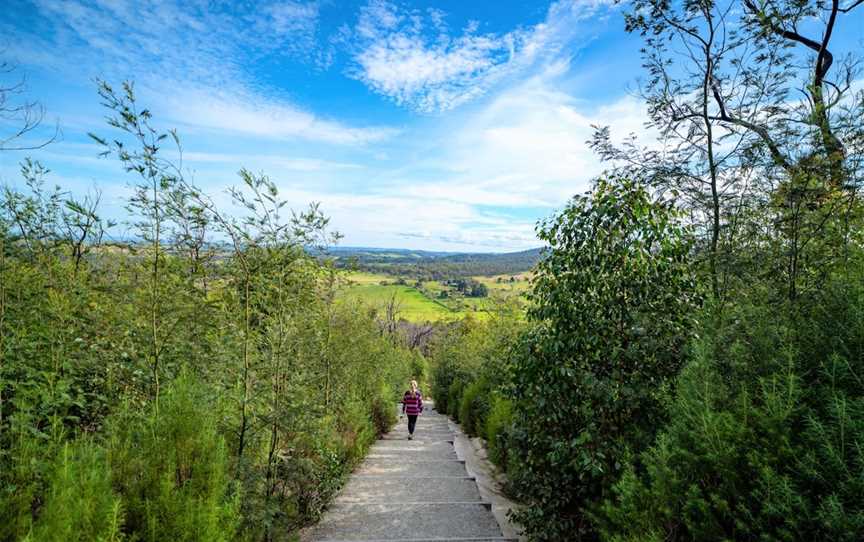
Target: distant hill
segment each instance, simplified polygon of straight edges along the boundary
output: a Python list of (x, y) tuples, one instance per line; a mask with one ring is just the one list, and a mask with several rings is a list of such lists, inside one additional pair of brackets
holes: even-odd
[(532, 270), (542, 256), (542, 248), (509, 253), (469, 253), (424, 251), (419, 250), (359, 247), (336, 247), (329, 250), (327, 256), (334, 259), (338, 267), (351, 268), (394, 275), (436, 280), (455, 277), (505, 275), (523, 273)]

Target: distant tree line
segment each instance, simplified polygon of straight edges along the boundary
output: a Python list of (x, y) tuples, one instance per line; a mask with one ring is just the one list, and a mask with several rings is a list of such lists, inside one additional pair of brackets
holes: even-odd
[(426, 281), (434, 280), (439, 281), (475, 276), (516, 275), (530, 271), (541, 260), (541, 249), (534, 249), (528, 251), (499, 254), (465, 254), (441, 256), (430, 256), (395, 258), (366, 253), (356, 254), (339, 253), (335, 259), (336, 266), (342, 268), (354, 268), (370, 272), (387, 274), (397, 276), (409, 276)]

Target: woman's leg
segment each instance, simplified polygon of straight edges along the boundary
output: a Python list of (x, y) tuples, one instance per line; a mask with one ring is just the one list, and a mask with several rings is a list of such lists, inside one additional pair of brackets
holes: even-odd
[(416, 415), (408, 415), (408, 426), (409, 434), (413, 436), (414, 430), (415, 432), (416, 423), (418, 416)]

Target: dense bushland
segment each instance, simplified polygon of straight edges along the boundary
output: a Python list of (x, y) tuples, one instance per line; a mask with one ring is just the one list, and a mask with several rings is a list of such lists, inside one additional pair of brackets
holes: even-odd
[(609, 540), (805, 539), (856, 540), (864, 534), (864, 503), (861, 499), (864, 468), (864, 404), (860, 376), (864, 351), (864, 301), (860, 271), (851, 276), (834, 278), (822, 294), (797, 304), (794, 311), (779, 311), (763, 300), (749, 299), (730, 307), (722, 323), (692, 343), (692, 358), (679, 378), (676, 392), (669, 402), (670, 419), (653, 446), (630, 465), (598, 516)]
[(138, 111), (130, 85), (118, 93), (105, 84), (100, 90), (115, 129), (110, 139), (95, 138), (137, 180), (128, 207), (136, 244), (105, 244), (108, 223), (99, 216), (98, 194), (78, 199), (49, 185), (50, 173), (38, 164), (24, 163), (25, 189), (4, 188), (0, 198), (0, 540), (188, 540), (285, 539), (316, 517), (373, 440), (395, 421), (394, 403), (407, 380), (423, 368), (423, 359), (385, 331), (366, 309), (340, 303), (334, 294), (341, 278), (327, 263), (309, 256), (306, 247), (330, 242), (326, 219), (315, 206), (301, 213), (290, 212), (270, 179), (242, 171), (240, 184), (230, 192), (234, 204), (220, 207), (183, 177), (183, 171), (165, 158), (163, 148), (177, 138), (151, 128), (149, 112)]

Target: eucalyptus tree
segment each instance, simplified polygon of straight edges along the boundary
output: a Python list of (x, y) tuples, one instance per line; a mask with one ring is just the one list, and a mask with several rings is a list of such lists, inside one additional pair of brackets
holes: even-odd
[(649, 446), (664, 417), (661, 401), (662, 389), (675, 378), (683, 364), (685, 347), (693, 330), (699, 297), (689, 260), (692, 240), (678, 213), (669, 202), (653, 198), (641, 183), (620, 176), (599, 180), (591, 193), (574, 197), (565, 210), (538, 226), (538, 236), (550, 245), (545, 258), (537, 265), (528, 316), (533, 325), (513, 366), (515, 430), (511, 454), (518, 465), (512, 480), (517, 495), (528, 505), (516, 515), (533, 540), (590, 540), (594, 535), (589, 508), (604, 497), (620, 473), (624, 458)]
[[(861, 2), (795, 2), (780, 0), (673, 1), (637, 0), (626, 14), (626, 30), (640, 33), (644, 40), (643, 61), (648, 76), (640, 91), (648, 106), (648, 125), (659, 130), (661, 145), (643, 147), (633, 137), (620, 146), (613, 145), (608, 128), (598, 128), (591, 143), (601, 156), (645, 177), (660, 190), (673, 190), (703, 228), (714, 297), (722, 300), (729, 276), (743, 272), (735, 267), (744, 251), (770, 253), (771, 239), (781, 239), (780, 269), (771, 269), (785, 278), (787, 296), (795, 299), (806, 269), (815, 269), (832, 257), (830, 245), (818, 241), (828, 235), (835, 217), (854, 208), (860, 180), (862, 126), (858, 120), (864, 108), (864, 96), (855, 86), (859, 60), (853, 55), (840, 56), (831, 50), (835, 27), (841, 17), (850, 17)], [(745, 272), (757, 272), (758, 260), (745, 262)], [(810, 288), (818, 282), (805, 281)]]
[(0, 60), (0, 119), (4, 127), (4, 131), (0, 132), (0, 151), (24, 151), (44, 148), (56, 140), (59, 135), (59, 126), (55, 126), (53, 134), (46, 137), (42, 137), (37, 141), (27, 141), (26, 138), (36, 133), (44, 120), (46, 112), (44, 106), (37, 101), (26, 98), (26, 80), (23, 75), (16, 75), (17, 67), (11, 62), (7, 60)]
[[(90, 138), (103, 148), (101, 156), (112, 156), (119, 160), (126, 171), (137, 176), (127, 207), (136, 236), (144, 244), (139, 256), (147, 268), (147, 295), (143, 302), (148, 340), (146, 362), (149, 367), (155, 409), (158, 415), (161, 383), (167, 364), (175, 365), (179, 362), (178, 333), (194, 333), (195, 325), (206, 324), (206, 318), (189, 318), (200, 306), (201, 293), (177, 283), (177, 277), (169, 268), (173, 263), (169, 253), (172, 229), (180, 234), (173, 236), (188, 248), (191, 256), (197, 258), (208, 227), (200, 212), (187, 204), (187, 197), (180, 195), (186, 188), (182, 160), (182, 148), (177, 134), (174, 130), (162, 131), (153, 126), (151, 111), (138, 105), (133, 84), (125, 81), (119, 90), (104, 81), (98, 81), (98, 92), (104, 108), (108, 110), (107, 124), (118, 132), (117, 137), (106, 138), (90, 133)], [(175, 161), (165, 154), (170, 150), (181, 158)], [(193, 261), (189, 268), (200, 269), (199, 262)], [(193, 326), (182, 324), (188, 320)]]

